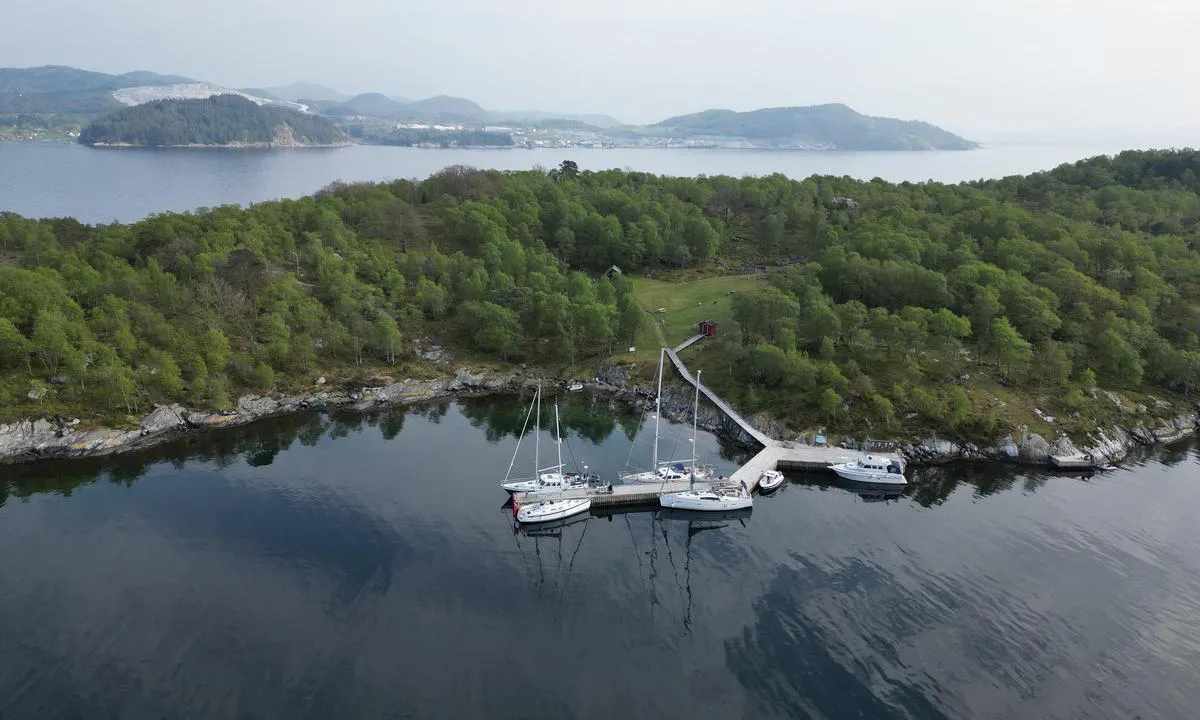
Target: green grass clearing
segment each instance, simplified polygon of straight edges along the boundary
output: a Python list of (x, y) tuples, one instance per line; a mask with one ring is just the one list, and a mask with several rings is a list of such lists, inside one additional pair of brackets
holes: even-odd
[[(651, 322), (638, 337), (638, 359), (655, 359), (660, 345), (675, 346), (696, 333), (696, 324), (709, 318), (722, 326), (720, 331), (730, 331), (733, 327), (731, 306), (732, 294), (756, 289), (761, 283), (752, 275), (724, 276), (675, 283), (643, 278), (634, 278), (635, 294), (643, 308), (649, 312)], [(665, 308), (664, 312), (656, 312), (660, 308)]]

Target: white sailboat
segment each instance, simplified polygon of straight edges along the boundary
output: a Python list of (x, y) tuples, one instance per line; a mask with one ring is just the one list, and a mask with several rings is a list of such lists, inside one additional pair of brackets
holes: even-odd
[[(753, 499), (744, 481), (736, 485), (724, 484), (701, 488), (695, 487), (696, 473), (692, 472), (689, 479), (689, 490), (680, 492), (663, 494), (660, 498), (661, 507), (683, 510), (712, 511), (724, 512), (752, 507)], [(693, 452), (692, 467), (695, 468), (695, 447), (700, 379), (700, 371), (696, 373), (696, 395), (694, 403), (693, 432)]]
[[(537, 469), (532, 479), (514, 480), (510, 478), (528, 422), (536, 407), (540, 418), (540, 410), (541, 388), (539, 384), (531, 404), (509, 468), (501, 487), (509, 493), (550, 491), (562, 489), (587, 488), (591, 482), (599, 479), (594, 473), (590, 475), (586, 472), (578, 473), (564, 473), (562, 464), (546, 468)], [(537, 442), (537, 436), (535, 431), (535, 445)], [(535, 429), (540, 431), (540, 427)]]
[[(564, 486), (560, 483), (558, 499), (541, 500), (525, 504), (513, 503), (517, 521), (521, 523), (538, 523), (562, 520), (589, 511), (591, 506), (591, 499), (587, 497), (577, 498), (564, 498)], [(555, 408), (555, 435), (558, 457), (558, 468), (562, 468), (561, 447), (562, 439), (559, 424), (559, 415), (557, 402)], [(535, 468), (538, 463), (536, 444), (535, 442)], [(537, 413), (540, 421), (540, 405)]]
[(622, 473), (618, 479), (623, 483), (660, 483), (693, 479), (706, 480), (711, 473), (711, 469), (704, 466), (697, 466), (693, 455), (690, 471), (683, 461), (673, 460), (660, 463), (658, 456), (660, 433), (662, 386), (665, 348), (660, 349), (655, 409), (655, 433), (650, 471)]

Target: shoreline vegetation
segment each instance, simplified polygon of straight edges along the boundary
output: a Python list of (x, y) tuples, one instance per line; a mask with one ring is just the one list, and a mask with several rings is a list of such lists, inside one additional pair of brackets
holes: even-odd
[[(515, 372), (474, 372), (460, 367), (454, 374), (427, 381), (409, 379), (376, 386), (347, 383), (343, 389), (325, 389), (329, 381), (322, 375), (313, 391), (299, 395), (243, 396), (230, 409), (218, 411), (189, 409), (177, 404), (159, 406), (126, 429), (103, 427), (81, 428), (78, 418), (31, 418), (0, 425), (0, 466), (52, 460), (94, 458), (141, 450), (178, 439), (190, 433), (247, 426), (263, 420), (307, 412), (349, 411), (366, 413), (396, 407), (417, 407), (449, 399), (494, 394), (526, 394), (538, 387), (564, 390), (570, 381)], [(1171, 444), (1192, 438), (1200, 427), (1200, 403), (1196, 408), (1150, 426), (1097, 428), (1088, 442), (1078, 445), (1064, 437), (1053, 442), (1026, 429), (1005, 436), (990, 445), (963, 444), (935, 436), (894, 444), (910, 465), (935, 465), (958, 461), (992, 461), (1054, 468), (1051, 455), (1071, 458), (1088, 454), (1099, 462), (1120, 461), (1135, 447)], [(622, 368), (602, 368), (602, 376), (586, 384), (590, 391), (604, 393), (644, 410), (654, 407), (650, 389), (626, 386)], [(747, 448), (758, 443), (730, 424), (714, 407), (705, 407), (697, 417), (698, 426)], [(686, 392), (664, 391), (663, 417), (680, 422), (691, 421), (691, 411)], [(796, 440), (775, 427), (768, 434), (776, 440)]]
[[(681, 343), (702, 320), (716, 320), (721, 331), (686, 352), (689, 367), (702, 370), (707, 384), (769, 435), (790, 439), (813, 435), (899, 443), (916, 462), (958, 457), (1040, 458), (1093, 448), (1107, 458), (1136, 442), (1168, 440), (1193, 429), (1200, 364), (1200, 152), (1140, 151), (1082, 161), (1046, 173), (964, 184), (862, 182), (846, 178), (678, 178), (623, 171), (581, 172), (570, 160), (549, 171), (496, 172), (454, 166), (423, 180), (334, 186), (303, 199), (158, 215), (136, 223), (88, 226), (67, 218), (34, 220), (0, 212), (0, 424), (0, 444), (29, 450), (6, 455), (101, 452), (139, 442), (166, 421), (171, 431), (233, 423), (316, 405), (354, 406), (368, 395), (419, 401), (423, 382), (450, 394), (456, 370), (469, 376), (599, 378), (626, 393), (649, 384), (660, 347)], [(318, 376), (347, 395), (319, 397)]]

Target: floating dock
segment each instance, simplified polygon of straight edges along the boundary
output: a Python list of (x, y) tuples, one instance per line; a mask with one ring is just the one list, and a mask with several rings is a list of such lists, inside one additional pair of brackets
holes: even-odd
[[(756, 487), (764, 470), (797, 471), (827, 471), (831, 465), (853, 461), (868, 454), (860, 451), (826, 446), (815, 446), (771, 439), (752, 425), (705, 386), (701, 385), (700, 391), (749, 435), (762, 445), (763, 449), (728, 478), (705, 481), (699, 484), (718, 482), (744, 483), (752, 492)], [(660, 495), (687, 490), (690, 484), (685, 481), (659, 483), (637, 483), (612, 486), (611, 492), (584, 489), (566, 490), (561, 495), (566, 498), (591, 498), (593, 507), (651, 504), (658, 504)], [(694, 344), (705, 336), (696, 335), (676, 348), (667, 351), (674, 365), (684, 379), (694, 386), (697, 382), (677, 355), (679, 351)], [(560, 497), (559, 491), (514, 494), (514, 500), (521, 504)], [(872, 452), (873, 456), (904, 461), (897, 454)]]

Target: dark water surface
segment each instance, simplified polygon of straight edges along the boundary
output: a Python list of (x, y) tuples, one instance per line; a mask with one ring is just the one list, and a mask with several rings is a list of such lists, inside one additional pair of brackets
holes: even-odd
[(783, 174), (796, 179), (818, 174), (895, 181), (937, 181), (956, 182), (1035, 172), (1091, 156), (1117, 152), (1132, 145), (1119, 143), (996, 145), (969, 152), (831, 152), (655, 149), (546, 149), (429, 149), (371, 146), (330, 149), (272, 150), (156, 149), (93, 149), (73, 144), (0, 142), (0, 209), (32, 217), (71, 216), (88, 223), (129, 222), (157, 213), (309, 195), (334, 181), (369, 181), (424, 177), (452, 165), (524, 171), (538, 165), (553, 167), (570, 158), (584, 169), (631, 169), (675, 176)]
[[(0, 468), (0, 718), (1089, 718), (1194, 718), (1200, 693), (1194, 678), (1200, 657), (1200, 546), (1195, 529), (1200, 496), (1200, 452), (1190, 443), (1147, 456), (1114, 473), (1085, 478), (978, 465), (918, 470), (902, 497), (862, 496), (821, 476), (795, 478), (773, 496), (758, 498), (750, 517), (693, 520), (643, 511), (592, 516), (565, 528), (515, 532), (498, 483), (508, 466), (525, 408), (517, 399), (488, 399), (371, 416), (298, 416), (185, 441), (109, 461)], [(607, 477), (649, 453), (646, 429), (631, 449), (638, 418), (595, 398), (579, 394), (564, 411), (574, 453)], [(702, 433), (700, 455), (727, 471), (737, 463)], [(687, 433), (675, 427), (662, 452), (688, 455)], [(543, 459), (553, 445), (542, 435)]]

